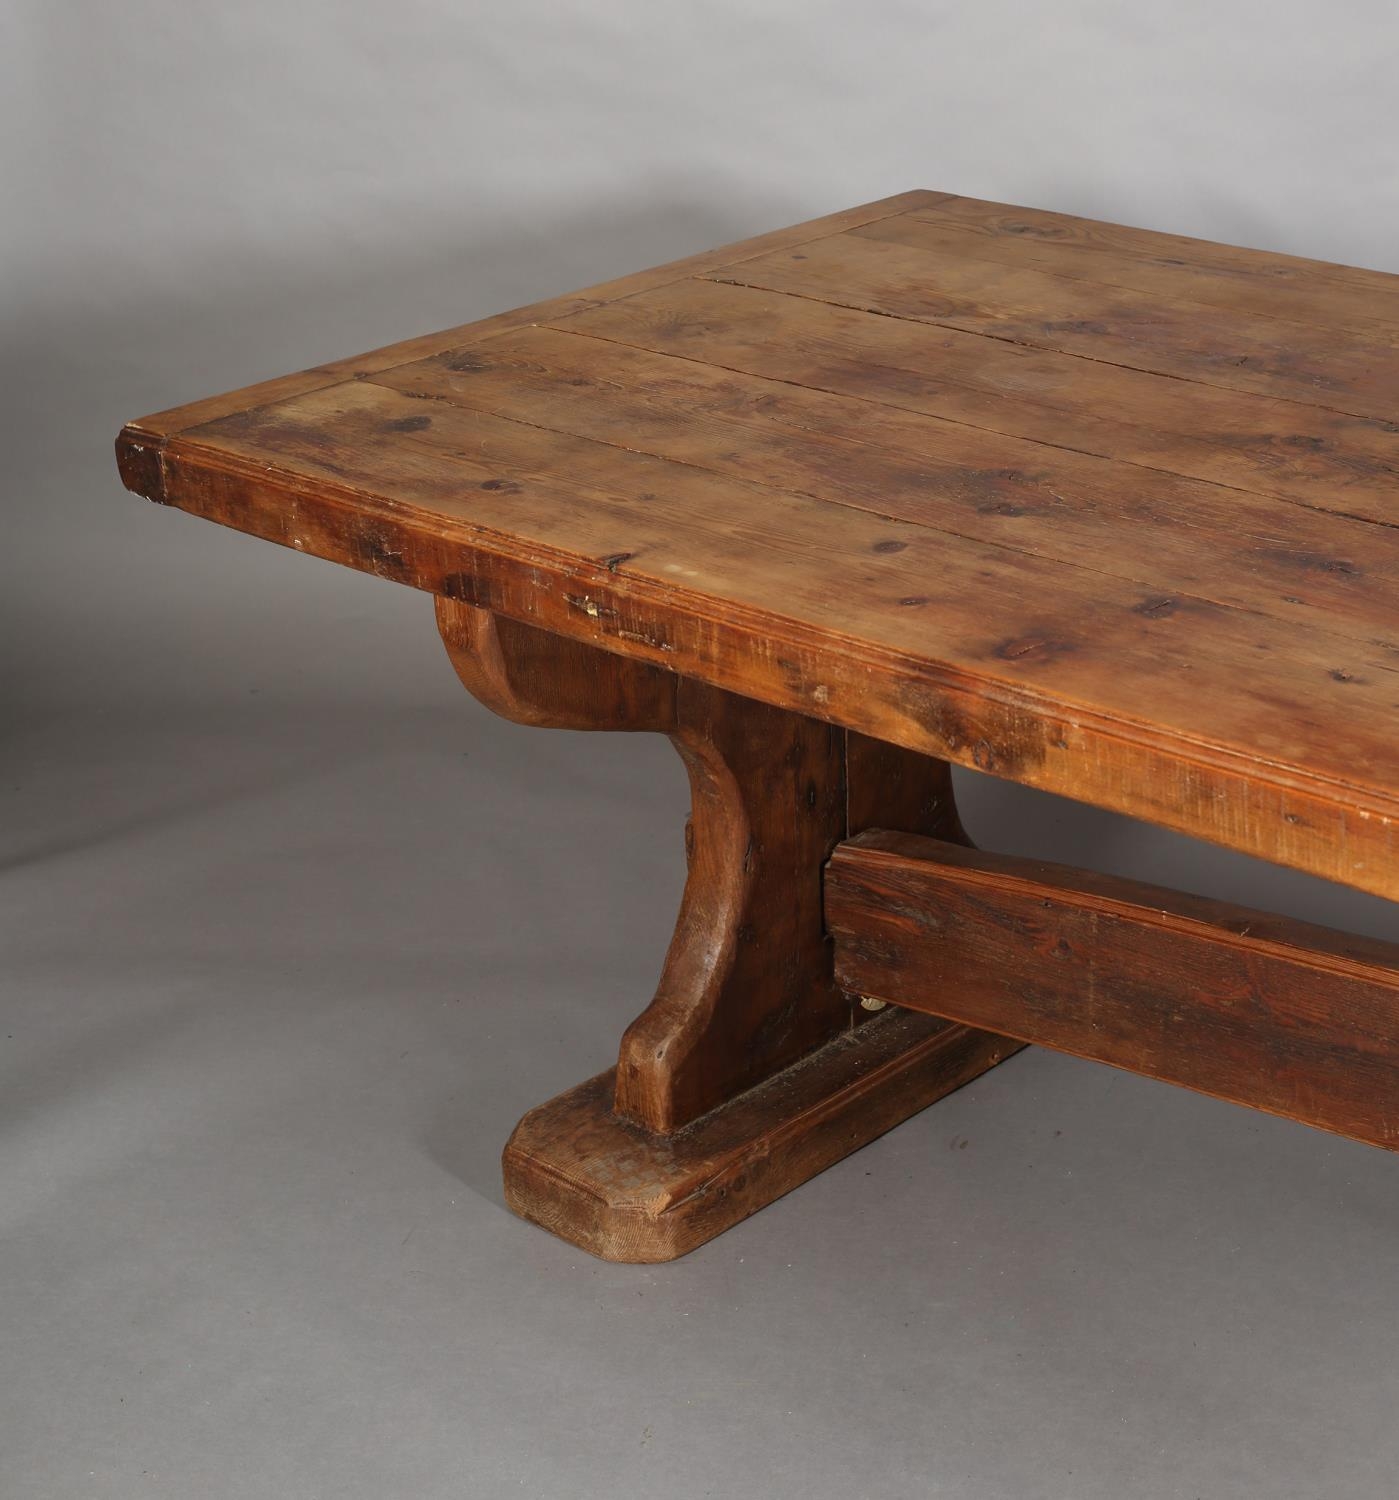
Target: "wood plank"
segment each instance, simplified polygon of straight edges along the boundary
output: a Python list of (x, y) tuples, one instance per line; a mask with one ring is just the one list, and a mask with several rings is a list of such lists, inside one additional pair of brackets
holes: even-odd
[(668, 459), (721, 475), (852, 506), (1037, 556), (1091, 568), (1162, 591), (1155, 609), (1173, 611), (1176, 591), (1377, 642), (1399, 632), (1399, 530), (1308, 511), (1286, 502), (955, 424), (925, 415), (819, 392), (544, 327), (499, 336), (484, 346), (409, 364), (375, 378), (394, 389)]
[(356, 356), (339, 359), (210, 398), (155, 413), (129, 425), (131, 434), (152, 441), (235, 413), (286, 399), (456, 348), (464, 348), (496, 334), (594, 306), (715, 267), (855, 227), (884, 216), (935, 203), (950, 195), (924, 190), (913, 190), (740, 241), (607, 281), (578, 292), (547, 299), (480, 320), (420, 336)]
[[(1386, 765), (1399, 690), (1399, 648), (1374, 647), (1222, 608), (1182, 595), (1170, 613), (1152, 607), (1164, 594), (1159, 580), (1140, 586), (756, 484), (741, 484), (680, 464), (445, 403), (424, 403), (368, 381), (199, 429), (201, 443), (339, 478), (347, 469), (373, 483), (377, 492), (586, 557), (614, 557), (613, 576), (683, 579), (712, 599), (729, 598), (831, 627), (830, 601), (838, 592), (840, 636), (907, 650), (921, 660), (959, 665), (992, 682), (1058, 697), (1060, 704), (1201, 738), (1200, 673), (1232, 685), (1231, 701), (1208, 709), (1217, 736), (1264, 760), (1299, 764), (1346, 784)], [(1330, 700), (1337, 710), (1322, 746), (1307, 729)], [(1240, 661), (1249, 661), (1248, 681), (1235, 684)]]
[(1286, 401), (1248, 395), (917, 322), (883, 317), (783, 294), (716, 284), (698, 278), (555, 321), (554, 325), (723, 368), (930, 415), (995, 432), (1282, 498), (1322, 511), (1399, 527), (1399, 420), (1380, 422)]
[(672, 669), (914, 749), (1133, 813), (1382, 893), (1399, 890), (1391, 738), (1399, 688), (1394, 654), (1190, 600), (1166, 617), (1140, 606), (1157, 595), (1094, 573), (960, 540), (860, 511), (719, 479), (688, 467), (581, 441), (358, 383), (224, 421), (173, 443), (165, 459), (165, 492), (184, 508), (311, 552), (666, 664)]
[[(1399, 423), (1128, 368), (1104, 355), (1122, 328), (1081, 329), (1098, 351), (1082, 356), (707, 278), (756, 267), (861, 284), (892, 255), (940, 267), (946, 255), (868, 237), (864, 229), (962, 211), (945, 195), (917, 194), (805, 226), (612, 285), (608, 301), (564, 299), (536, 329), (538, 308), (384, 351), (325, 386), (246, 411), (226, 397), (183, 414), (229, 413), (179, 432), (128, 428), (119, 451), (131, 487), (200, 514), (906, 747), (1099, 803), (1383, 893), (1398, 887), (1393, 727), (1399, 702), (1399, 616), (1393, 607), (1399, 508)], [(950, 261), (971, 277), (1029, 277), (1036, 296), (1124, 294), (1177, 315), (1200, 304), (980, 257)], [(1215, 316), (1199, 326), (1192, 358), (1225, 359)], [(1361, 355), (1391, 346), (1380, 322), (1365, 339), (1341, 338)], [(920, 276), (885, 276), (893, 293), (918, 294)], [(1321, 296), (1322, 273), (1308, 270), (1303, 290)], [(1318, 339), (1326, 330), (1299, 320), (1284, 325)]]
[(1318, 327), (1372, 333), (1379, 324), (1399, 330), (1399, 276), (1386, 271), (1360, 269), (1095, 221), (1075, 216), (965, 198), (949, 198), (936, 205), (912, 210), (881, 224), (859, 229), (857, 233), (964, 257), (982, 258), (1226, 309), (1314, 324)]
[(1101, 251), (1173, 268), (1193, 269), (1206, 276), (1262, 280), (1286, 290), (1318, 290), (1345, 285), (1379, 303), (1376, 320), (1393, 322), (1399, 314), (1399, 278), (1393, 272), (1300, 256), (1056, 212), (942, 193), (936, 202), (913, 206), (904, 211), (909, 215), (992, 230), (1001, 225), (1009, 232), (1041, 239), (1067, 239), (1084, 251)]
[(827, 872), (827, 919), (835, 938), (837, 975), (849, 990), (1126, 1068), (1393, 1149), (1399, 1148), (1399, 947), (1149, 886), (906, 835), (873, 832), (840, 845)]
[(982, 260), (956, 259), (912, 246), (875, 241), (853, 231), (704, 273), (707, 278), (809, 298), (839, 306), (947, 327), (1218, 387), (1276, 397), (1362, 417), (1389, 420), (1399, 417), (1399, 333), (1376, 323), (1365, 335), (1231, 312), (1224, 308)]

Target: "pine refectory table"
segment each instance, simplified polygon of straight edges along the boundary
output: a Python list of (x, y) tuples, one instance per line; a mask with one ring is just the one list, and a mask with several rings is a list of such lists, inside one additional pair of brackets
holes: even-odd
[(527, 1114), (504, 1150), (507, 1199), (519, 1213), (611, 1260), (664, 1261), (691, 1249), (1032, 1041), (1393, 1147), (1399, 1146), (1399, 947), (1085, 871), (973, 850), (953, 807), (949, 762), (1066, 795), (1396, 900), (1399, 896), (1399, 277), (918, 190), (516, 311), (135, 421), (117, 442), (125, 484), (150, 499), (431, 593), (450, 659), (470, 693), (526, 725), (667, 733), (691, 775), (687, 887), (656, 995), (623, 1035), (617, 1067)]

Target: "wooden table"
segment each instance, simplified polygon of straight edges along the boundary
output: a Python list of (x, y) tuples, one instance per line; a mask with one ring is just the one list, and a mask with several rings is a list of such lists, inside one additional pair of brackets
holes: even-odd
[(1399, 277), (917, 190), (537, 305), (145, 418), (123, 429), (117, 451), (126, 486), (151, 499), (434, 594), (441, 636), (466, 687), (497, 712), (530, 725), (665, 732), (685, 759), (693, 789), (688, 885), (656, 996), (623, 1036), (617, 1068), (526, 1115), (505, 1150), (506, 1196), (518, 1211), (608, 1259), (665, 1260), (692, 1248), (1032, 1040), (1393, 1146), (1399, 1143), (1399, 948), (1186, 896), (968, 848), (952, 800), (949, 761), (1113, 809), (1393, 899), (1399, 898)]

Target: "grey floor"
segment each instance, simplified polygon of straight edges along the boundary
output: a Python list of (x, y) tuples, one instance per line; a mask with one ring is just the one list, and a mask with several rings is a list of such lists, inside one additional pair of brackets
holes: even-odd
[[(461, 692), (437, 643), (426, 598), (254, 542), (120, 494), (108, 443), (121, 416), (288, 366), (305, 346), (295, 290), (254, 317), (156, 330), (139, 307), (79, 345), (50, 340), (19, 352), (64, 399), (6, 435), (11, 455), (0, 718), (0, 1489), (5, 1500), (111, 1497), (600, 1497), (1029, 1500), (1372, 1500), (1393, 1495), (1399, 1460), (1399, 1161), (1382, 1153), (1089, 1064), (1024, 1054), (682, 1262), (658, 1269), (603, 1266), (507, 1214), (497, 1152), (521, 1112), (602, 1067), (653, 984), (680, 888), (684, 777), (668, 746), (648, 738), (539, 733), (495, 722)], [(1088, 863), (1396, 938), (1395, 909), (1058, 801), (967, 775), (960, 783), (970, 828), (984, 844)], [(439, 322), (430, 275), (413, 309), (384, 299), (382, 328), (363, 315), (346, 350)], [(599, 274), (578, 251), (568, 275), (482, 289), (481, 312)], [(723, 238), (730, 225), (674, 223), (667, 243), (634, 245), (635, 264)], [(353, 286), (355, 307), (380, 306), (367, 282)]]

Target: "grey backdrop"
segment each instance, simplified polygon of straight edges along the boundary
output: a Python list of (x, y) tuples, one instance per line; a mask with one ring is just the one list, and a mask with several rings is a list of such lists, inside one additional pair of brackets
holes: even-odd
[[(123, 417), (479, 315), (912, 185), (942, 188), (1399, 270), (1395, 9), (1384, 3), (775, 3), (369, 3), (11, 0), (0, 12), (0, 313), (3, 317), (3, 677), (0, 689), (0, 1494), (19, 1497), (749, 1496), (1367, 1500), (1391, 1494), (1399, 1450), (1399, 1163), (1382, 1153), (1083, 1063), (1027, 1053), (683, 1262), (653, 1270), (596, 1264), (506, 1214), (495, 1157), (520, 1112), (601, 1067), (654, 981), (680, 885), (684, 777), (663, 742), (531, 732), (494, 722), (459, 690), (436, 641), (426, 598), (148, 506), (119, 490), (109, 445)], [(1050, 798), (963, 776), (968, 823), (984, 843), (1079, 861), (1396, 937), (1394, 908)]]

